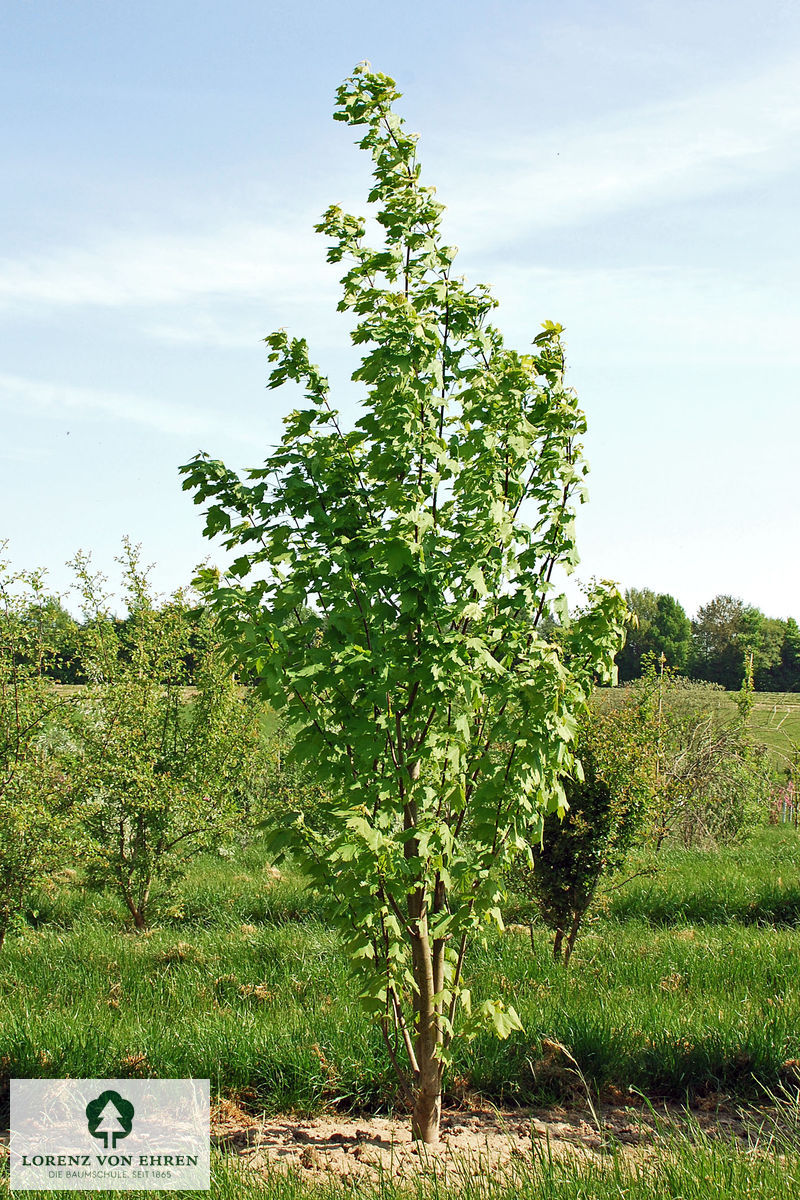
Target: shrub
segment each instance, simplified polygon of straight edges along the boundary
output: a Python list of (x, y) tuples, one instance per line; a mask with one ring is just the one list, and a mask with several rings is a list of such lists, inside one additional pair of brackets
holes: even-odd
[[(250, 695), (243, 697), (215, 642), (215, 631), (210, 618), (188, 620), (190, 606), (180, 593), (159, 607), (154, 601), (136, 548), (126, 541), (122, 559), (128, 616), (124, 639), (119, 638), (98, 578), (90, 573), (87, 557), (79, 555), (75, 561), (87, 618), (84, 660), (90, 681), (80, 696), (79, 725), (87, 882), (95, 887), (110, 885), (120, 893), (138, 930), (146, 927), (156, 892), (163, 896), (184, 872), (188, 852), (215, 847), (229, 839), (238, 821), (246, 783), (259, 752), (259, 710)], [(190, 695), (186, 690), (190, 636), (195, 685)]]
[(568, 807), (564, 814), (552, 813), (545, 816), (542, 845), (534, 851), (532, 863), (519, 856), (504, 873), (512, 889), (535, 901), (544, 922), (554, 932), (553, 957), (568, 964), (583, 919), (595, 898), (601, 880), (619, 870), (643, 821), (652, 792), (654, 760), (650, 732), (634, 703), (612, 712), (590, 711), (581, 724), (577, 749), (581, 769), (564, 783)]
[(650, 729), (655, 751), (654, 797), (649, 819), (650, 829), (657, 849), (668, 839), (678, 839), (684, 846), (699, 845), (711, 846), (740, 839), (755, 825), (767, 821), (772, 783), (767, 748), (752, 744), (741, 716), (732, 718), (722, 701), (725, 693), (715, 684), (689, 681), (650, 661), (642, 678), (629, 689), (644, 724)]
[(51, 665), (39, 622), (29, 620), (30, 612), (40, 603), (43, 594), (42, 575), (35, 572), (13, 573), (7, 563), (0, 561), (0, 946), (13, 920), (22, 913), (31, 893), (47, 872), (59, 863), (70, 840), (70, 817), (73, 795), (67, 764), (69, 746), (64, 719), (66, 701), (58, 696), (47, 676)]

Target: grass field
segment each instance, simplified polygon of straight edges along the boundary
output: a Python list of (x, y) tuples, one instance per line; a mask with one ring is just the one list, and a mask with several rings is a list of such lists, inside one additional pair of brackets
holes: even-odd
[[(754, 741), (766, 745), (770, 750), (773, 763), (779, 772), (784, 772), (793, 766), (800, 766), (800, 693), (756, 692), (748, 723)], [(738, 717), (737, 700), (738, 692), (712, 691), (704, 697), (703, 703), (727, 719)], [(594, 694), (601, 708), (611, 706), (618, 702), (625, 689), (600, 689)]]
[[(334, 1200), (356, 1196), (364, 1200), (495, 1200), (785, 1200), (789, 1200), (800, 1192), (800, 1155), (794, 1145), (765, 1145), (760, 1151), (697, 1137), (668, 1146), (658, 1160), (638, 1167), (611, 1155), (606, 1162), (581, 1164), (560, 1162), (541, 1150), (530, 1165), (519, 1165), (503, 1175), (475, 1171), (445, 1178), (435, 1167), (418, 1179), (401, 1185), (387, 1178), (371, 1185), (334, 1180), (324, 1184), (308, 1183), (297, 1175), (263, 1174), (249, 1171), (221, 1154), (212, 1159), (211, 1192), (181, 1192), (189, 1200), (266, 1200)], [(129, 1192), (93, 1192), (97, 1200), (130, 1196)], [(53, 1193), (27, 1191), (13, 1194), (49, 1200)], [(169, 1200), (176, 1192), (146, 1192), (154, 1200)], [(7, 1194), (7, 1181), (0, 1176), (0, 1195)]]
[[(183, 941), (164, 929), (142, 938), (87, 924), (68, 932), (42, 931), (9, 946), (4, 958), (0, 1063), (6, 1076), (157, 1077), (210, 1077), (214, 1088), (260, 1109), (313, 1111), (333, 1103), (371, 1111), (390, 1103), (396, 1088), (379, 1037), (362, 1019), (333, 936), (317, 922), (249, 932), (204, 928)], [(800, 947), (796, 931), (731, 927), (654, 931), (637, 921), (597, 926), (582, 940), (569, 974), (549, 961), (544, 935), (531, 955), (527, 934), (510, 933), (473, 952), (469, 973), (475, 999), (499, 992), (517, 1007), (526, 1031), (504, 1042), (481, 1036), (456, 1052), (452, 1078), (460, 1093), (470, 1088), (498, 1103), (546, 1101), (581, 1091), (571, 1059), (594, 1089), (635, 1087), (652, 1095), (684, 1096), (722, 1090), (749, 1097), (780, 1083), (782, 1063), (800, 1055), (796, 1015), (800, 1001)], [(544, 1049), (543, 1040), (562, 1043), (571, 1058)]]
[(785, 768), (800, 765), (800, 693), (756, 693), (754, 705), (750, 717), (750, 728), (757, 739), (768, 745), (777, 764)]
[[(208, 857), (196, 862), (179, 901), (151, 934), (128, 933), (122, 910), (111, 896), (86, 900), (75, 880), (65, 880), (42, 898), (32, 927), (9, 939), (0, 959), (0, 1072), (4, 1076), (210, 1076), (214, 1088), (263, 1109), (314, 1111), (328, 1104), (371, 1110), (391, 1103), (396, 1090), (379, 1037), (362, 1019), (336, 936), (322, 923), (317, 899), (298, 878), (271, 879), (257, 847), (234, 867)], [(457, 1050), (450, 1089), (471, 1090), (502, 1104), (560, 1099), (580, 1088), (578, 1070), (592, 1089), (633, 1087), (649, 1094), (680, 1098), (719, 1090), (750, 1097), (780, 1084), (786, 1061), (800, 1057), (800, 931), (800, 841), (793, 828), (765, 828), (750, 844), (714, 853), (666, 852), (657, 876), (637, 878), (611, 896), (606, 913), (587, 926), (568, 973), (551, 961), (546, 931), (536, 925), (532, 950), (522, 908), (509, 904), (510, 930), (474, 947), (467, 968), (475, 1000), (498, 992), (518, 1008), (526, 1031), (503, 1042), (483, 1036)], [(563, 1045), (563, 1055), (544, 1048), (547, 1042)]]
[[(233, 862), (207, 855), (197, 858), (174, 901), (162, 909), (152, 933), (134, 934), (117, 898), (85, 892), (76, 873), (66, 870), (47, 887), (0, 953), (0, 1100), (10, 1077), (210, 1077), (213, 1091), (251, 1112), (387, 1111), (399, 1100), (380, 1038), (361, 1015), (337, 936), (325, 925), (320, 900), (297, 874), (275, 879), (262, 849), (255, 844)], [(611, 891), (579, 940), (568, 972), (552, 961), (547, 933), (520, 901), (508, 898), (508, 930), (474, 946), (465, 967), (475, 1000), (500, 995), (518, 1008), (525, 1030), (502, 1043), (486, 1035), (458, 1047), (447, 1084), (448, 1103), (575, 1104), (610, 1096), (731, 1105), (762, 1102), (774, 1094), (795, 1095), (800, 1077), (800, 835), (790, 826), (760, 828), (746, 843), (714, 851), (667, 849), (653, 859), (642, 853), (628, 868), (637, 877)], [(385, 1200), (463, 1195), (474, 1200), (649, 1198), (780, 1197), (800, 1193), (799, 1146), (766, 1142), (757, 1149), (699, 1135), (667, 1143), (658, 1157), (639, 1162), (609, 1154), (602, 1162), (564, 1163), (543, 1156), (506, 1179), (490, 1174), (457, 1184), (429, 1176), (402, 1189), (393, 1181), (345, 1186), (242, 1173), (242, 1165), (217, 1157), (212, 1195), (234, 1199), (314, 1200), (346, 1194)]]

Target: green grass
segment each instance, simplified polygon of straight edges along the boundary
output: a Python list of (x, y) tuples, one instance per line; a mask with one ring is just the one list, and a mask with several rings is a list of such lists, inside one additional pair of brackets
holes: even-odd
[[(791, 825), (758, 828), (745, 843), (714, 849), (684, 849), (666, 846), (658, 855), (645, 851), (633, 854), (617, 878), (610, 878), (595, 907), (606, 916), (622, 921), (632, 919), (656, 926), (723, 925), (733, 922), (748, 925), (795, 927), (800, 924), (800, 835)], [(538, 920), (533, 902), (513, 896), (506, 909), (506, 920), (512, 923)]]
[(3, 1019), (0, 1029), (0, 1071), (9, 1076), (210, 1077), (215, 1088), (231, 1093), (243, 1091), (262, 1107), (315, 1109), (337, 1097), (313, 1044), (333, 1048), (347, 1098), (356, 1105), (384, 1085), (385, 1067), (375, 1059), (379, 1046), (358, 1014), (336, 937), (318, 923), (234, 932), (230, 928), (194, 929), (190, 940), (165, 928), (145, 937), (87, 923), (65, 931), (40, 930), (10, 943), (3, 957), (0, 990)]
[[(790, 825), (757, 828), (745, 843), (709, 850), (666, 847), (655, 857), (644, 851), (633, 857), (618, 879), (612, 879), (602, 906), (608, 915), (621, 922), (630, 918), (656, 925), (711, 924), (736, 923), (793, 927), (800, 924), (800, 834)], [(320, 897), (307, 887), (303, 877), (289, 868), (277, 883), (272, 877), (262, 846), (249, 846), (232, 861), (208, 854), (200, 855), (192, 862), (176, 899), (160, 906), (156, 926), (189, 933), (198, 929), (239, 929), (240, 925), (275, 926), (321, 921), (324, 910)], [(82, 888), (77, 873), (65, 871), (36, 896), (27, 914), (28, 927), (67, 930), (86, 923), (124, 930), (130, 925), (124, 904), (110, 893), (95, 894)], [(532, 906), (514, 899), (506, 907), (507, 922), (528, 921)]]
[[(594, 1087), (636, 1088), (649, 1094), (678, 1096), (711, 1090), (753, 1095), (761, 1085), (775, 1086), (782, 1063), (800, 1048), (791, 1013), (800, 999), (800, 946), (794, 932), (736, 927), (654, 931), (641, 923), (599, 923), (579, 942), (569, 972), (547, 960), (548, 945), (543, 933), (537, 936), (535, 954), (526, 951), (523, 935), (507, 936), (472, 957), (473, 989), (478, 998), (496, 988), (518, 1008), (526, 1033), (502, 1042), (482, 1037), (463, 1049), (455, 1063), (481, 1092), (501, 1100), (524, 1102), (579, 1089), (577, 1071)], [(541, 1051), (544, 1038), (563, 1045), (568, 1054)]]
[[(190, 1200), (305, 1200), (335, 1200), (355, 1196), (365, 1200), (497, 1200), (776, 1200), (797, 1195), (800, 1188), (800, 1160), (796, 1148), (778, 1145), (760, 1150), (696, 1136), (668, 1141), (659, 1157), (637, 1166), (614, 1154), (595, 1162), (559, 1161), (549, 1156), (546, 1147), (537, 1150), (531, 1162), (520, 1163), (503, 1173), (431, 1168), (417, 1180), (399, 1183), (385, 1177), (374, 1182), (347, 1182), (332, 1180), (323, 1184), (304, 1181), (298, 1174), (258, 1173), (220, 1154), (213, 1158), (211, 1192), (182, 1192)], [(14, 1193), (28, 1200), (49, 1200), (53, 1193), (28, 1191)], [(93, 1192), (97, 1200), (131, 1196), (129, 1192)], [(167, 1200), (176, 1193), (148, 1192), (152, 1200)], [(7, 1193), (6, 1179), (0, 1179), (0, 1196)]]
[[(147, 936), (131, 932), (120, 904), (112, 896), (85, 894), (76, 875), (64, 873), (38, 899), (28, 925), (11, 934), (0, 956), (0, 1100), (8, 1078), (29, 1076), (210, 1077), (213, 1088), (254, 1111), (313, 1113), (334, 1106), (365, 1112), (391, 1109), (397, 1091), (379, 1037), (362, 1016), (337, 936), (323, 924), (320, 901), (291, 870), (275, 881), (260, 847), (252, 846), (232, 862), (207, 855), (196, 858), (178, 896)], [(502, 1042), (484, 1035), (457, 1047), (447, 1086), (452, 1097), (471, 1090), (498, 1104), (568, 1101), (605, 1088), (687, 1101), (710, 1092), (757, 1100), (789, 1081), (787, 1060), (800, 1058), (800, 837), (790, 826), (759, 829), (746, 844), (712, 852), (672, 850), (632, 864), (631, 871), (657, 864), (657, 874), (638, 877), (609, 894), (605, 911), (587, 924), (568, 972), (551, 961), (547, 932), (535, 925), (533, 950), (527, 929), (512, 929), (473, 947), (465, 966), (475, 1001), (499, 994), (517, 1007), (526, 1030)], [(796, 1146), (764, 1145), (757, 1151), (695, 1135), (675, 1138), (637, 1167), (612, 1153), (594, 1162), (517, 1164), (513, 1178), (484, 1174), (444, 1179), (435, 1173), (402, 1188), (388, 1179), (371, 1184), (313, 1184), (296, 1176), (246, 1175), (241, 1165), (217, 1155), (211, 1194), (221, 1200), (327, 1200), (354, 1193), (368, 1200), (434, 1200), (462, 1196), (467, 1200), (646, 1200), (745, 1200), (800, 1194), (800, 1157)], [(511, 907), (510, 920), (527, 915)]]
[(633, 918), (655, 925), (708, 924), (739, 922), (743, 924), (797, 926), (800, 922), (800, 838), (794, 828), (787, 826), (758, 829), (746, 843), (716, 850), (682, 849), (667, 848), (653, 858), (641, 854), (625, 868), (622, 877), (655, 868), (655, 874), (642, 874), (609, 893), (608, 910), (618, 920)]
[[(64, 884), (50, 899), (61, 920), (10, 937), (0, 957), (0, 1076), (210, 1076), (213, 1087), (257, 1108), (315, 1111), (332, 1104), (363, 1110), (391, 1106), (396, 1087), (379, 1036), (363, 1018), (337, 937), (319, 920), (319, 902), (296, 875), (270, 880), (260, 850), (253, 848), (235, 865), (208, 857), (195, 862), (180, 899), (163, 925), (144, 937), (125, 930), (123, 913), (115, 901), (97, 897), (87, 908), (77, 883)], [(472, 949), (465, 966), (474, 1001), (497, 994), (516, 1005), (526, 1030), (502, 1043), (487, 1035), (456, 1048), (450, 1087), (470, 1088), (501, 1104), (546, 1101), (582, 1090), (581, 1076), (596, 1090), (610, 1085), (674, 1097), (721, 1090), (748, 1097), (779, 1084), (783, 1062), (800, 1056), (800, 933), (795, 929), (800, 839), (792, 829), (764, 829), (746, 846), (711, 854), (671, 851), (664, 855), (658, 877), (633, 880), (612, 897), (609, 914), (591, 923), (578, 943), (569, 972), (551, 961), (547, 932), (536, 927), (534, 951), (526, 930), (494, 935)]]
[(766, 693), (755, 693), (754, 704), (749, 724), (755, 738), (768, 746), (777, 765), (782, 768), (800, 764), (800, 693)]
[[(285, 872), (276, 886), (263, 850), (257, 845), (242, 849), (233, 860), (209, 854), (200, 854), (190, 864), (177, 896), (156, 903), (155, 925), (177, 928), (235, 928), (248, 923), (276, 925), (319, 918), (322, 912), (321, 898), (307, 888), (304, 878), (293, 871)], [(48, 886), (36, 894), (26, 914), (26, 923), (35, 928), (71, 928), (84, 923), (107, 924), (124, 930), (129, 924), (129, 915), (121, 899), (108, 892), (98, 894), (82, 888), (78, 872), (66, 871), (55, 877)]]

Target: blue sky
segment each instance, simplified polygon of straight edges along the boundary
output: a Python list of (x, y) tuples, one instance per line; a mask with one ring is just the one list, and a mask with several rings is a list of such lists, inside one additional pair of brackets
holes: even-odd
[(620, 3), (408, 2), (400, 5), (119, 0), (3, 0), (0, 10), (3, 187), (0, 200), (0, 531), (15, 566), (46, 566), (56, 590), (70, 582), (64, 563), (81, 546), (111, 575), (123, 534), (141, 542), (163, 591), (182, 585), (208, 551), (198, 512), (180, 488), (176, 467), (202, 448), (236, 466), (257, 465), (276, 438), (292, 397), (266, 391), (265, 334), (280, 325), (305, 336), (348, 413), (357, 402), (346, 320), (336, 313), (337, 277), (312, 226), (330, 202), (363, 212), (369, 167), (348, 128), (331, 120), (334, 89), (360, 59), (395, 77), (404, 95), (400, 110), (420, 136), (424, 175), (448, 208), (446, 228), (467, 277), (488, 282), (501, 303), (496, 319), (509, 344), (525, 350), (544, 319), (565, 325), (571, 381), (587, 411), (590, 500), (579, 516), (580, 573), (670, 592), (691, 612), (718, 592), (732, 592), (775, 616), (800, 615), (800, 558), (797, 554), (800, 343), (797, 216), (800, 175), (800, 6), (790, 0)]

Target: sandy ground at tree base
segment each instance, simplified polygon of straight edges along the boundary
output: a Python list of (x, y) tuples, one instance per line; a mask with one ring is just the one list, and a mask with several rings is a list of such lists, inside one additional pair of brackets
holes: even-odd
[(665, 1150), (670, 1136), (701, 1130), (703, 1134), (751, 1146), (759, 1140), (759, 1129), (776, 1127), (772, 1110), (754, 1110), (746, 1114), (724, 1107), (724, 1100), (712, 1097), (690, 1113), (675, 1106), (652, 1107), (640, 1104), (607, 1104), (591, 1109), (584, 1105), (572, 1108), (448, 1111), (443, 1115), (440, 1144), (433, 1148), (412, 1142), (408, 1117), (349, 1117), (332, 1114), (311, 1118), (284, 1116), (254, 1118), (227, 1100), (216, 1106), (212, 1119), (212, 1142), (236, 1155), (245, 1167), (262, 1171), (278, 1169), (294, 1170), (310, 1180), (353, 1177), (373, 1180), (383, 1176), (401, 1180), (435, 1168), (438, 1176), (455, 1182), (469, 1174), (502, 1174), (546, 1156), (578, 1162), (600, 1161), (615, 1150), (633, 1162), (644, 1162)]
[[(431, 1148), (412, 1141), (408, 1116), (345, 1116), (334, 1112), (310, 1118), (293, 1115), (255, 1116), (230, 1098), (212, 1103), (211, 1143), (250, 1170), (265, 1174), (292, 1170), (310, 1182), (332, 1180), (373, 1182), (382, 1177), (399, 1180), (435, 1172), (439, 1180), (454, 1185), (474, 1174), (513, 1176), (514, 1172), (549, 1157), (576, 1165), (602, 1162), (615, 1152), (632, 1164), (644, 1165), (669, 1152), (670, 1139), (697, 1136), (737, 1143), (745, 1150), (767, 1150), (775, 1137), (800, 1146), (800, 1090), (780, 1104), (738, 1108), (725, 1096), (712, 1092), (690, 1110), (674, 1104), (650, 1102), (620, 1094), (618, 1100), (590, 1106), (583, 1100), (561, 1107), (499, 1109), (476, 1100), (443, 1113), (440, 1144)], [(8, 1155), (8, 1129), (0, 1129), (0, 1160)]]

